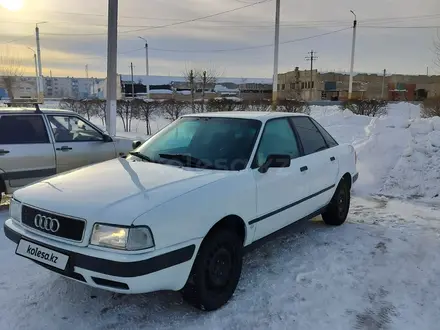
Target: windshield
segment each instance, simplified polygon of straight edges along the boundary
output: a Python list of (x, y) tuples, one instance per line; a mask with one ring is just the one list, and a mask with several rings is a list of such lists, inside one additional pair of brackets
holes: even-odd
[(261, 122), (257, 120), (207, 117), (184, 117), (171, 124), (142, 145), (136, 151), (145, 157), (138, 157), (151, 160), (150, 161), (174, 165), (225, 170), (241, 170), (245, 168), (248, 162), (261, 126)]

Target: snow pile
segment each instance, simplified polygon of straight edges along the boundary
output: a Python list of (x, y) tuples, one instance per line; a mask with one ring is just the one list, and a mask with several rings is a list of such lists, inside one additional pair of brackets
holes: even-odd
[(388, 115), (375, 118), (355, 115), (348, 110), (340, 111), (337, 106), (329, 107), (312, 107), (311, 115), (319, 121), (340, 143), (352, 143), (358, 152), (358, 169), (360, 173), (359, 180), (354, 188), (354, 192), (359, 195), (379, 194), (392, 197), (407, 198), (421, 198), (429, 200), (439, 200), (440, 188), (440, 117), (425, 119), (420, 118), (420, 106), (404, 103), (389, 105)]

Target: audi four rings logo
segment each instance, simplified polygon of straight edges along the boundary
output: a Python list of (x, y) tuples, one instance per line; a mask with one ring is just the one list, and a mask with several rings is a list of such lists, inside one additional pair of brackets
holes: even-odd
[(59, 230), (60, 226), (58, 219), (54, 218), (53, 218), (39, 214), (37, 214), (34, 219), (34, 224), (36, 228), (39, 228), (49, 232), (55, 233)]

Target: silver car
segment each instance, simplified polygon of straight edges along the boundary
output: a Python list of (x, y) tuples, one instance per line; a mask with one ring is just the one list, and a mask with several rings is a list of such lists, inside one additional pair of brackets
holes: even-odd
[(61, 110), (42, 110), (38, 108), (0, 108), (0, 198), (2, 193), (9, 194), (13, 193), (16, 189), (44, 178), (80, 167), (127, 155), (139, 142), (124, 137), (111, 137), (103, 131), (73, 111)]

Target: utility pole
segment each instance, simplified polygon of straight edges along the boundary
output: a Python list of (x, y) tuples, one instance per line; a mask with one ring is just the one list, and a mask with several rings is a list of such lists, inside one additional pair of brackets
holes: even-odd
[(295, 67), (295, 87), (294, 85), (295, 89), (296, 99), (299, 100), (301, 99), (300, 80), (300, 76), (299, 67)]
[(206, 86), (207, 82), (207, 74), (206, 69), (204, 72), (203, 70), (202, 85), (202, 101), (201, 103), (202, 107), (201, 112), (204, 112), (205, 93)]
[(107, 122), (106, 120), (107, 128), (107, 132), (112, 136), (116, 136), (116, 121), (117, 99), (117, 36), (118, 26), (117, 28), (118, 20), (118, 0), (108, 0), (108, 28), (107, 51), (107, 99), (106, 108)]
[(42, 78), (42, 71), (41, 52), (40, 41), (39, 28), (38, 24), (43, 24), (48, 22), (37, 22), (36, 25), (35, 31), (36, 37), (37, 57), (38, 65), (38, 79), (37, 84), (39, 84), (39, 87), (37, 88), (39, 92), (39, 94), (37, 98), (37, 102), (39, 103), (43, 103), (44, 95), (44, 90)]
[(271, 111), (275, 111), (277, 110), (278, 92), (278, 70), (279, 48), (279, 41), (280, 19), (280, 0), (276, 0), (275, 26), (275, 34), (274, 51), (274, 55), (273, 80), (272, 103)]
[(381, 98), (384, 99), (385, 93), (385, 85), (386, 73), (386, 69), (384, 69), (383, 72), (382, 90), (381, 94)]
[(313, 93), (312, 95), (314, 85), (313, 80), (313, 62), (319, 58), (315, 56), (316, 54), (316, 52), (312, 50), (307, 54), (310, 54), (306, 59), (308, 62), (309, 60), (311, 64), (310, 69), (310, 79), (309, 100), (312, 101), (313, 95)]
[(427, 66), (427, 73), (426, 73), (428, 77), (429, 75), (429, 66)]
[(196, 112), (195, 111), (194, 98), (195, 91), (194, 84), (194, 77), (195, 79), (194, 72), (191, 68), (190, 73), (189, 80), (191, 92), (191, 103), (192, 113)]
[(133, 64), (131, 61), (130, 67), (131, 73), (132, 89), (132, 100), (134, 100), (135, 95), (134, 80), (133, 68)]
[(40, 89), (39, 78), (38, 71), (37, 56), (35, 52), (34, 54), (35, 71), (36, 77), (36, 83), (37, 97), (37, 101), (40, 94)]
[(348, 99), (352, 99), (353, 79), (354, 72), (353, 74), (354, 67), (355, 47), (356, 39), (357, 19), (356, 15), (351, 9), (350, 12), (354, 15), (353, 28), (352, 50), (351, 57), (350, 71), (349, 86)]
[(149, 56), (148, 45), (148, 41), (144, 38), (140, 36), (138, 38), (143, 39), (141, 40), (145, 41), (146, 62), (146, 83), (145, 81), (146, 85), (147, 98), (150, 98), (150, 94), (149, 77)]

